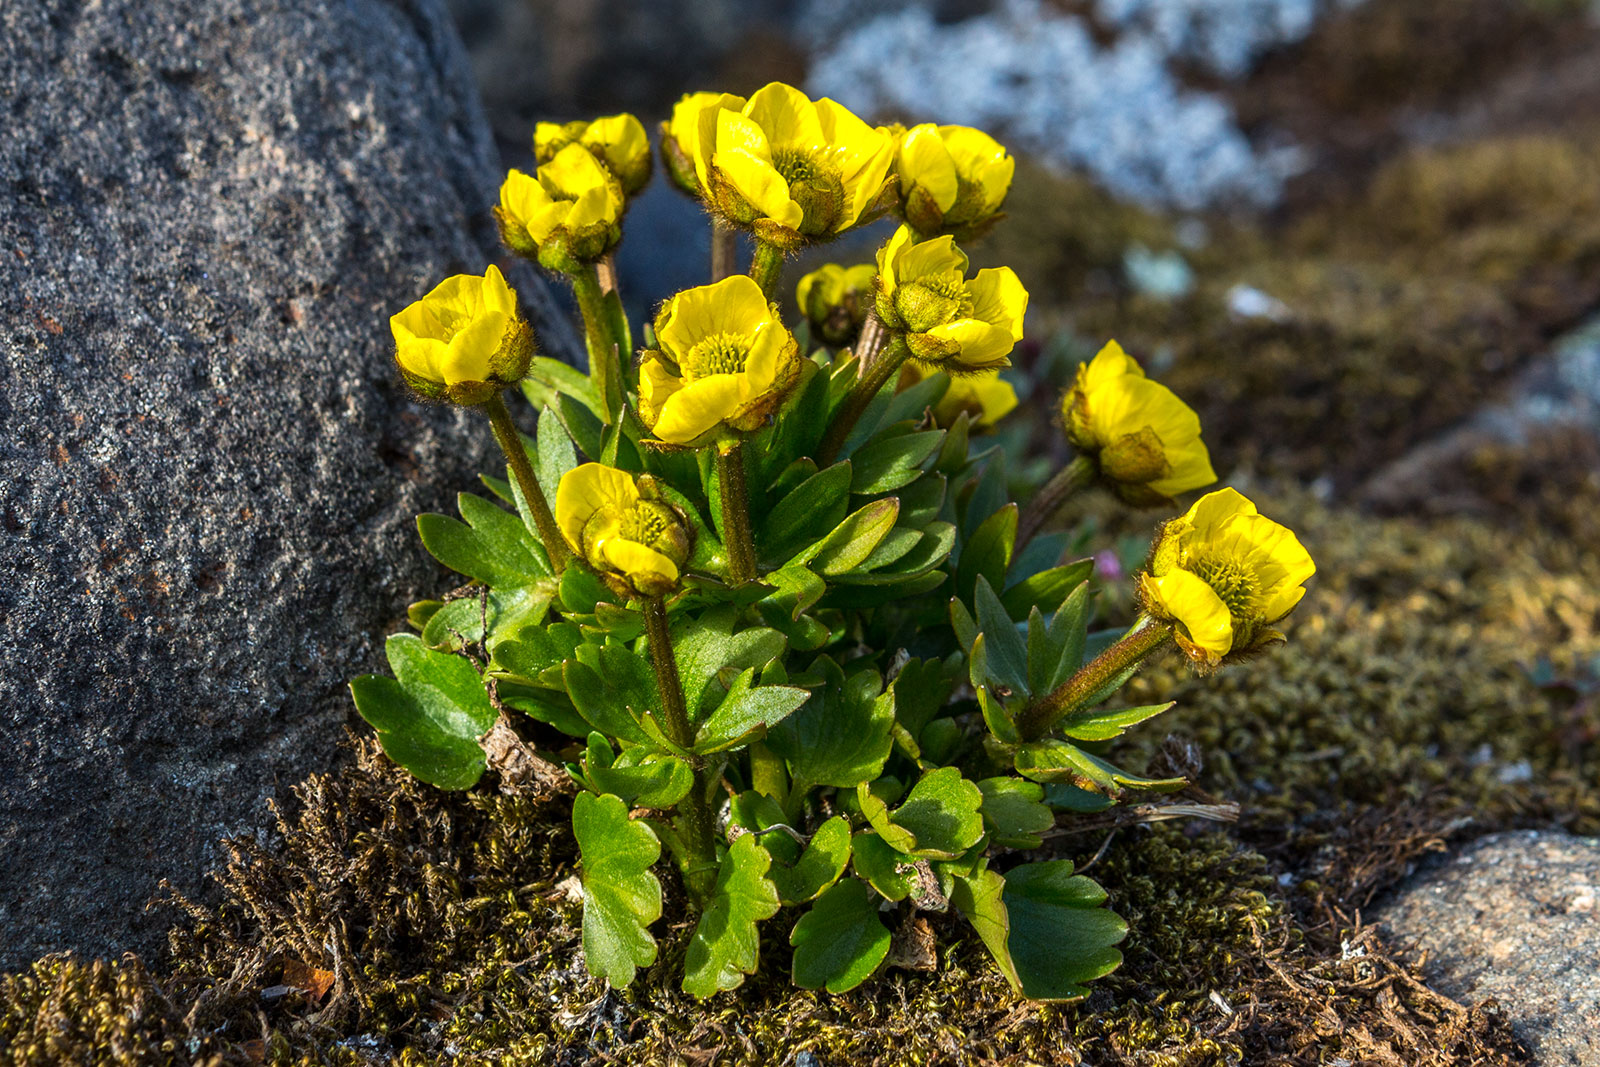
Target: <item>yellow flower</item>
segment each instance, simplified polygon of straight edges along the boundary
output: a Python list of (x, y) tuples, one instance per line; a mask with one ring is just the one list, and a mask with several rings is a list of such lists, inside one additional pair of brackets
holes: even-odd
[(640, 371), (640, 416), (660, 440), (680, 444), (702, 444), (719, 430), (756, 430), (778, 408), (800, 378), (798, 345), (751, 277), (736, 274), (720, 282), (680, 292), (663, 307), (654, 324), (659, 350), (646, 352)]
[(757, 238), (787, 251), (816, 239), (828, 239), (874, 216), (893, 181), (889, 174), (893, 145), (888, 132), (871, 127), (838, 103), (826, 98), (813, 102), (799, 90), (774, 82), (756, 92), (738, 111), (712, 105), (700, 108), (693, 155), (698, 181), (712, 208), (731, 222), (751, 229)]
[(685, 192), (697, 197), (702, 195), (702, 188), (697, 174), (695, 161), (699, 136), (700, 112), (706, 108), (711, 107), (739, 112), (744, 108), (747, 99), (732, 94), (709, 92), (696, 92), (683, 95), (674, 106), (671, 119), (661, 124), (661, 152), (663, 161), (674, 183)]
[(964, 277), (969, 261), (949, 235), (918, 242), (910, 226), (902, 226), (878, 254), (877, 311), (886, 326), (903, 332), (913, 356), (953, 374), (994, 370), (1009, 365), (1009, 353), (1022, 336), (1028, 294), (1011, 268), (986, 268), (971, 279)]
[(691, 548), (689, 530), (678, 510), (657, 494), (654, 480), (646, 475), (636, 479), (629, 473), (597, 463), (585, 463), (565, 473), (557, 488), (555, 518), (566, 542), (623, 596), (659, 596), (675, 590)]
[[(970, 415), (973, 429), (988, 429), (1018, 406), (1018, 398), (1014, 387), (1000, 376), (1000, 371), (995, 370), (952, 378), (948, 390), (932, 409), (934, 420), (941, 427), (950, 427), (963, 412)], [(909, 360), (901, 367), (898, 389), (902, 390), (927, 377), (927, 372), (917, 361)]]
[(872, 264), (861, 264), (846, 268), (838, 264), (829, 263), (805, 275), (797, 285), (796, 298), (802, 311), (810, 321), (817, 336), (828, 344), (837, 346), (848, 343), (859, 331), (865, 321), (869, 296), (877, 268)]
[(1157, 537), (1147, 572), (1140, 575), (1140, 589), (1145, 609), (1158, 618), (1175, 623), (1174, 636), (1179, 646), (1203, 670), (1214, 668), (1230, 656), (1242, 656), (1284, 639), (1284, 634), (1270, 627), (1293, 609), (1305, 593), (1303, 585), (1316, 571), (1311, 557), (1289, 529), (1259, 514), (1254, 504), (1235, 490), (1225, 488), (1205, 495), (1183, 516), (1166, 523)]
[(623, 113), (587, 121), (576, 121), (563, 124), (544, 122), (536, 124), (534, 143), (536, 158), (541, 165), (551, 162), (566, 145), (577, 143), (584, 147), (617, 178), (626, 194), (631, 195), (637, 192), (648, 182), (652, 166), (648, 136), (642, 123), (632, 114)]
[(1011, 185), (1016, 163), (1000, 144), (984, 132), (968, 127), (925, 124), (911, 128), (900, 140), (897, 155), (901, 212), (906, 221), (924, 236), (948, 232), (963, 241), (982, 236), (1002, 217), (1000, 210)]
[(1075, 382), (1063, 397), (1063, 419), (1069, 439), (1082, 454), (1098, 457), (1101, 474), (1126, 502), (1147, 507), (1170, 503), (1172, 496), (1213, 483), (1216, 479), (1196, 413), (1166, 387), (1146, 378), (1140, 365), (1112, 340), (1088, 364), (1080, 365)]
[(484, 403), (501, 389), (524, 378), (534, 352), (531, 328), (518, 312), (516, 295), (496, 266), (490, 265), (485, 276), (459, 275), (448, 278), (423, 297), (389, 319), (396, 346), (395, 356), (405, 382), (425, 397), (470, 405)]
[(625, 201), (619, 184), (585, 147), (570, 143), (537, 169), (537, 179), (513, 168), (500, 189), (500, 203), (495, 209), (504, 243), (516, 253), (536, 259), (550, 269), (571, 271), (580, 263), (599, 259), (621, 238), (618, 223)]

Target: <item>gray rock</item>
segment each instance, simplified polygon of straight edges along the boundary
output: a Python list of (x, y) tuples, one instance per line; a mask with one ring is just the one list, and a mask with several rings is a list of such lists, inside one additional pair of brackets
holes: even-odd
[[(152, 948), (171, 916), (143, 912), (162, 875), (196, 893), (217, 835), (262, 824), (262, 799), (332, 761), (350, 712), (345, 679), (381, 665), (381, 638), (401, 620), (406, 602), (451, 584), (417, 545), (411, 516), (447, 506), (486, 464), (493, 443), (481, 419), (408, 401), (391, 367), (386, 316), (451, 272), (480, 269), (498, 253), (488, 213), (499, 168), (461, 48), (439, 0), (21, 0), (0, 6), (0, 402), (0, 942), (0, 966), (13, 967), (50, 948), (99, 953)], [(539, 327), (550, 314), (544, 285), (525, 272), (515, 277)], [(551, 325), (546, 346), (570, 352), (570, 337)]]
[(1600, 840), (1531, 830), (1487, 836), (1416, 875), (1367, 918), (1377, 921), (1397, 944), (1426, 953), (1425, 974), (1440, 991), (1463, 1002), (1495, 998), (1519, 1034), (1530, 1046), (1540, 1067), (1593, 1067), (1600, 1059)]

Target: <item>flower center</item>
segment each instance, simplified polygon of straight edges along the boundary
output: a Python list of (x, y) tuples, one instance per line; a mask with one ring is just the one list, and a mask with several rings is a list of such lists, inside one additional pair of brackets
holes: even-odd
[(692, 381), (716, 374), (738, 374), (744, 371), (749, 352), (747, 339), (740, 335), (723, 332), (705, 338), (693, 346), (681, 365), (687, 379)]
[(948, 270), (917, 278), (900, 287), (894, 295), (895, 308), (911, 331), (918, 333), (926, 332), (937, 326), (973, 316), (974, 304), (960, 270)]
[(1258, 594), (1258, 580), (1255, 574), (1236, 559), (1209, 557), (1190, 561), (1189, 568), (1210, 586), (1235, 617), (1244, 617)]

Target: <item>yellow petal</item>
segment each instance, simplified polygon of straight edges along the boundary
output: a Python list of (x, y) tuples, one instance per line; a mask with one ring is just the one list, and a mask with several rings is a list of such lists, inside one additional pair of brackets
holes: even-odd
[(1018, 406), (1018, 400), (1014, 387), (996, 371), (980, 374), (953, 378), (945, 395), (935, 407), (935, 418), (942, 425), (947, 426), (955, 421), (963, 411), (973, 415), (975, 427), (988, 428)]
[(959, 192), (959, 185), (956, 163), (934, 124), (929, 123), (914, 127), (906, 133), (900, 144), (898, 164), (903, 196), (908, 195), (912, 187), (920, 186), (929, 194), (941, 212), (948, 212), (955, 203)]
[(1015, 162), (1008, 154), (1005, 148), (983, 131), (963, 126), (948, 125), (939, 127), (938, 132), (959, 173), (983, 189), (985, 214), (998, 208), (1008, 192), (1014, 172)]
[(803, 312), (810, 308), (813, 298), (826, 306), (836, 305), (842, 301), (845, 289), (845, 270), (840, 264), (829, 263), (803, 276), (797, 286), (796, 293), (797, 302)]
[(438, 376), (448, 385), (463, 382), (486, 381), (492, 376), (491, 367), (493, 358), (498, 352), (509, 318), (503, 311), (485, 311), (474, 318), (452, 338), (437, 365)]
[(582, 552), (581, 540), (584, 527), (592, 516), (603, 507), (612, 506), (620, 509), (630, 507), (640, 499), (633, 477), (626, 472), (598, 463), (586, 463), (566, 472), (557, 488), (555, 516), (563, 535), (575, 551)]
[(877, 270), (884, 295), (891, 296), (899, 285), (897, 262), (900, 257), (915, 241), (915, 235), (909, 226), (901, 225), (879, 251), (877, 257)]
[(771, 319), (770, 308), (760, 288), (748, 275), (732, 275), (720, 282), (683, 291), (672, 298), (658, 324), (658, 344), (679, 363), (699, 341), (719, 334), (752, 335), (757, 327)]
[(1192, 530), (1192, 537), (1197, 542), (1208, 542), (1217, 539), (1227, 521), (1238, 515), (1258, 515), (1257, 507), (1248, 499), (1229, 486), (1205, 495), (1191, 507), (1184, 517), (1185, 522)]
[(865, 291), (869, 289), (876, 274), (876, 265), (869, 263), (862, 263), (847, 268), (844, 272), (844, 286), (845, 290)]
[(1091, 390), (1105, 381), (1123, 375), (1132, 375), (1143, 378), (1145, 373), (1136, 360), (1126, 354), (1120, 345), (1114, 340), (1109, 340), (1106, 344), (1088, 365), (1086, 371), (1080, 375), (1079, 387), (1085, 390)]
[(927, 332), (930, 336), (960, 345), (960, 351), (948, 358), (940, 365), (952, 370), (989, 370), (1009, 365), (1008, 355), (1014, 346), (1014, 341), (1009, 330), (975, 319), (962, 319), (955, 322), (938, 326)]
[(1020, 341), (1023, 336), (1024, 320), (1030, 296), (1015, 273), (1010, 267), (981, 269), (967, 287), (974, 302), (973, 317), (1009, 329), (1013, 341)]
[(742, 112), (763, 131), (770, 147), (785, 147), (814, 148), (824, 143), (825, 137), (816, 106), (803, 92), (783, 83), (773, 82), (765, 86), (752, 95)]
[(615, 171), (623, 171), (636, 164), (641, 157), (649, 154), (649, 140), (643, 125), (636, 116), (626, 113), (598, 118), (591, 122), (581, 138), (582, 143), (594, 149), (600, 150)]
[(679, 569), (671, 559), (649, 547), (619, 537), (611, 537), (598, 542), (595, 547), (605, 564), (619, 572), (630, 577), (647, 579), (653, 576), (664, 578), (666, 582), (676, 582), (679, 576)]
[(433, 381), (444, 381), (436, 368), (443, 359), (448, 347), (445, 342), (430, 338), (414, 338), (398, 342), (396, 348), (396, 359), (404, 370), (417, 377)]
[(1227, 607), (1209, 585), (1197, 576), (1185, 570), (1174, 570), (1163, 576), (1143, 583), (1147, 594), (1154, 592), (1157, 602), (1154, 606), (1161, 614), (1174, 619), (1184, 627), (1191, 642), (1215, 658), (1225, 656), (1232, 648), (1233, 632), (1232, 619)]
[(517, 169), (511, 169), (500, 189), (500, 204), (502, 211), (526, 228), (530, 219), (551, 203), (550, 195), (535, 178)]
[(516, 293), (510, 286), (497, 266), (491, 263), (486, 270), (482, 292), (484, 306), (487, 310), (504, 312), (508, 315), (516, 314), (517, 306)]
[(1105, 445), (1127, 434), (1137, 434), (1148, 427), (1169, 451), (1168, 462), (1172, 462), (1170, 450), (1197, 440), (1200, 433), (1199, 417), (1165, 386), (1147, 379), (1124, 375), (1109, 380), (1088, 392), (1086, 399), (1089, 425), (1096, 440)]
[(964, 252), (956, 246), (951, 236), (942, 236), (912, 244), (899, 253), (894, 264), (899, 284), (904, 285), (921, 278), (953, 271), (964, 275), (968, 264), (968, 259)]
[(603, 189), (613, 180), (587, 148), (580, 144), (573, 143), (560, 150), (551, 160), (538, 168), (538, 180), (551, 195), (570, 200), (579, 199), (586, 193), (598, 188)]
[(788, 228), (797, 228), (804, 217), (804, 208), (791, 199), (788, 183), (767, 160), (741, 148), (717, 152), (714, 158), (715, 165), (740, 196), (762, 215)]
[(1193, 441), (1167, 449), (1167, 458), (1172, 467), (1172, 473), (1165, 478), (1156, 480), (1149, 483), (1151, 489), (1170, 498), (1216, 482), (1216, 475), (1209, 458), (1208, 449), (1197, 436)]
[(755, 396), (745, 375), (718, 374), (694, 382), (677, 391), (664, 403), (653, 431), (659, 439), (673, 443), (688, 444), (696, 441), (744, 408)]
[(684, 383), (681, 377), (674, 372), (658, 354), (651, 354), (641, 362), (639, 388), (641, 418), (652, 428), (659, 417), (661, 409), (669, 397), (683, 387)]
[(597, 225), (608, 225), (616, 221), (620, 213), (622, 203), (613, 190), (605, 186), (597, 186), (585, 192), (567, 208), (562, 224), (574, 232)]

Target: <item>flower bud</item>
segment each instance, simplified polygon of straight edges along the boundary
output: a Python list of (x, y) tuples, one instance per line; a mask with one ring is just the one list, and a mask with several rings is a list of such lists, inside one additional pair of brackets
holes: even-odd
[(566, 542), (620, 595), (634, 597), (664, 596), (679, 588), (682, 567), (692, 552), (692, 535), (680, 511), (660, 493), (656, 481), (648, 475), (638, 476), (598, 463), (586, 463), (564, 474), (557, 489), (555, 516)]
[(423, 297), (389, 319), (396, 346), (395, 357), (405, 381), (421, 396), (466, 405), (484, 404), (500, 390), (524, 378), (535, 350), (531, 328), (518, 312), (516, 296), (497, 267), (490, 265), (484, 276), (459, 275), (446, 279)]
[(499, 205), (494, 209), (506, 247), (551, 269), (569, 273), (604, 256), (620, 239), (619, 219), (625, 202), (620, 184), (582, 144), (567, 144), (532, 177), (519, 170), (511, 170), (501, 188)]
[(1015, 163), (1003, 147), (986, 134), (970, 127), (923, 124), (906, 131), (899, 141), (896, 158), (900, 198), (900, 213), (907, 223), (924, 236), (950, 234), (965, 242), (986, 234), (1003, 216), (1001, 209), (1013, 178)]
[(1080, 366), (1075, 382), (1063, 397), (1063, 421), (1069, 440), (1080, 453), (1097, 458), (1102, 479), (1127, 503), (1137, 506), (1170, 506), (1172, 497), (1216, 481), (1196, 413), (1164, 386), (1147, 379), (1139, 365), (1112, 340), (1087, 364)]
[(878, 314), (888, 328), (900, 332), (914, 357), (955, 375), (994, 370), (1009, 365), (1009, 353), (1022, 335), (1028, 294), (1011, 268), (987, 268), (966, 279), (967, 257), (947, 235), (918, 243), (910, 226), (902, 226), (879, 253), (876, 304)]
[(675, 444), (699, 445), (726, 431), (754, 431), (779, 408), (800, 379), (799, 347), (755, 282), (746, 275), (734, 275), (720, 282), (680, 292), (664, 305), (654, 325), (659, 349), (645, 352), (640, 368), (640, 417), (659, 439)]
[(859, 333), (867, 314), (876, 267), (872, 264), (859, 264), (848, 268), (831, 263), (803, 276), (796, 289), (797, 302), (811, 324), (816, 335), (827, 344), (837, 347), (850, 343)]
[(626, 195), (634, 195), (648, 182), (652, 167), (648, 137), (642, 123), (632, 114), (624, 113), (588, 121), (576, 121), (563, 124), (543, 122), (536, 125), (534, 143), (536, 159), (541, 166), (554, 160), (561, 150), (571, 144), (581, 144), (617, 179)]
[(1156, 537), (1145, 572), (1139, 576), (1140, 597), (1148, 614), (1174, 625), (1174, 641), (1202, 672), (1256, 652), (1285, 639), (1272, 625), (1285, 617), (1305, 594), (1304, 583), (1316, 572), (1313, 561), (1290, 529), (1260, 515), (1252, 502), (1234, 490), (1226, 488), (1203, 496), (1186, 514), (1165, 524)]
[[(970, 417), (972, 430), (988, 429), (1018, 406), (1018, 398), (1014, 387), (1001, 376), (998, 370), (953, 377), (944, 395), (932, 408), (933, 421), (940, 427), (950, 427), (964, 413)], [(904, 390), (927, 376), (923, 366), (914, 360), (908, 360), (899, 371), (898, 390)]]
[(694, 92), (683, 95), (674, 106), (671, 118), (661, 124), (661, 153), (663, 162), (672, 181), (683, 191), (694, 197), (703, 197), (702, 186), (696, 172), (696, 159), (701, 111), (707, 108), (725, 109), (738, 112), (746, 105), (745, 98), (730, 94), (709, 92)]

